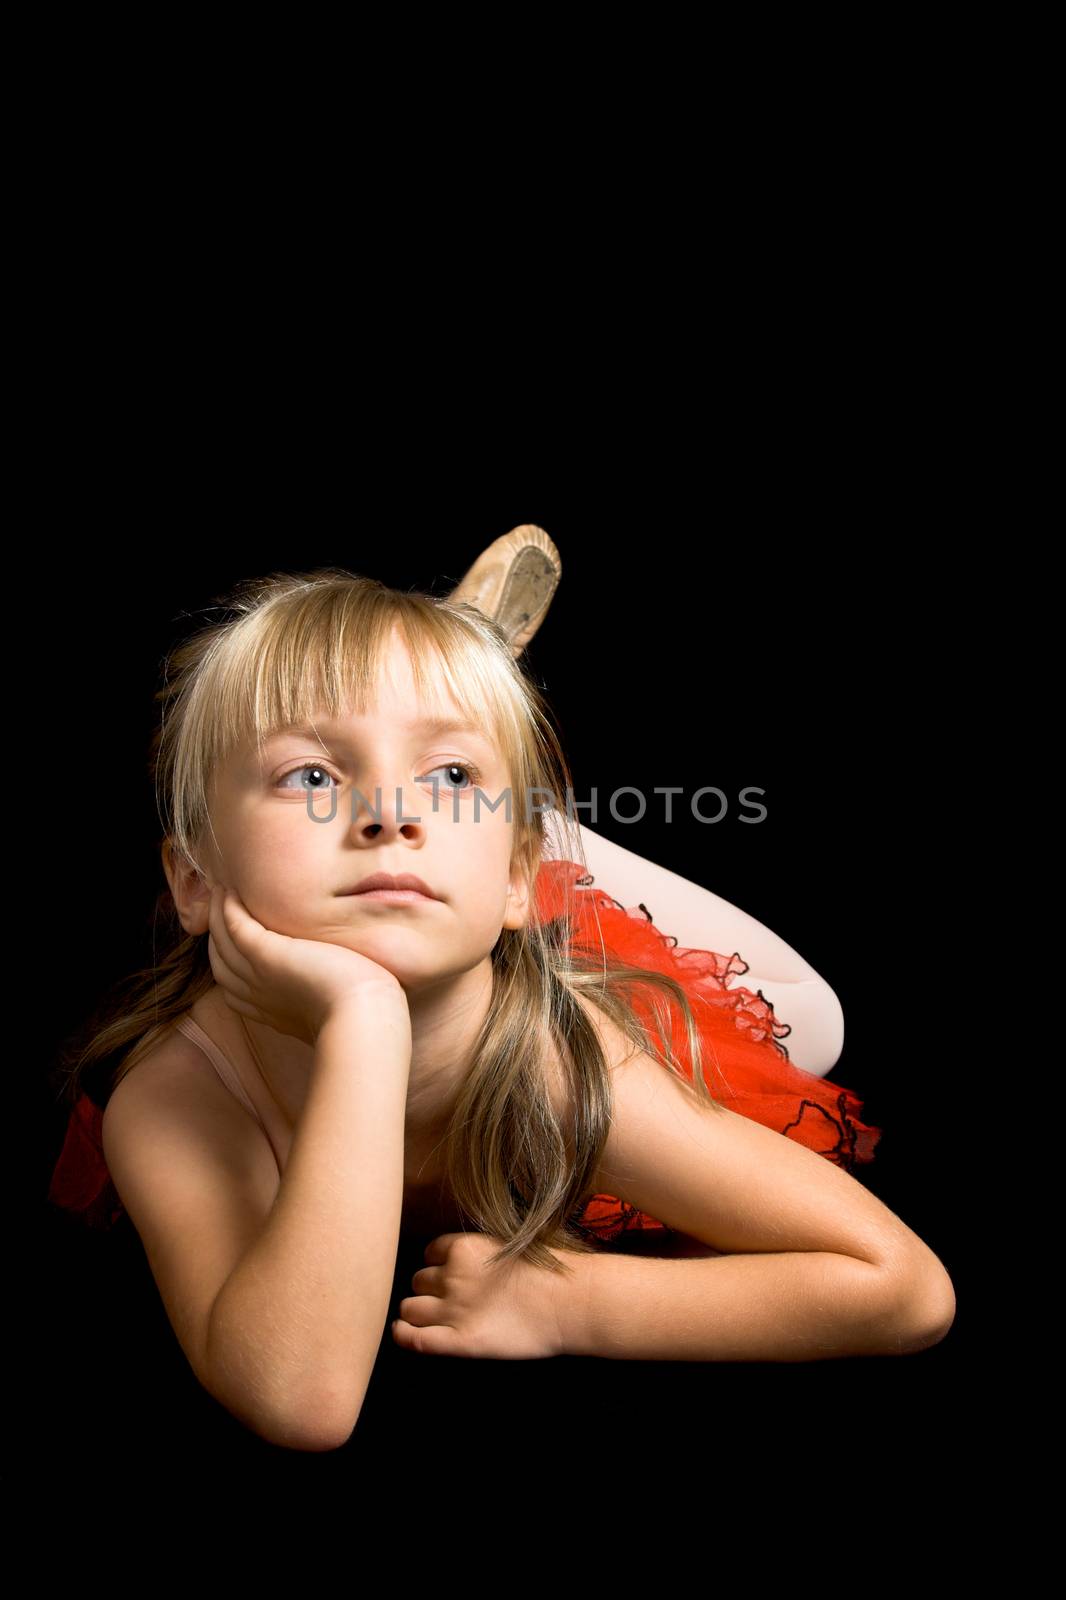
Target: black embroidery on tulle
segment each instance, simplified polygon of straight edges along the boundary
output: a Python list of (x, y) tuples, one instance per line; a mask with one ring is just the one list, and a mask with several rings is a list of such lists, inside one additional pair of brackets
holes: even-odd
[(570, 1221), (570, 1226), (578, 1233), (594, 1243), (607, 1242), (626, 1232), (661, 1233), (671, 1236), (677, 1231), (662, 1223), (657, 1227), (649, 1227), (645, 1219), (648, 1214), (641, 1212), (634, 1204), (618, 1199), (615, 1209), (608, 1216), (586, 1222), (579, 1220), (583, 1213), (594, 1200), (615, 1197), (593, 1196), (586, 1204)]
[(837, 1107), (840, 1114), (839, 1118), (833, 1116), (828, 1109), (817, 1102), (805, 1099), (801, 1102), (799, 1115), (781, 1130), (787, 1136), (788, 1130), (799, 1125), (807, 1107), (821, 1114), (838, 1130), (837, 1143), (831, 1150), (819, 1153), (829, 1160), (850, 1171), (856, 1166), (855, 1151), (857, 1140), (854, 1125), (846, 1108), (846, 1092), (842, 1091), (837, 1097)]
[[(783, 1023), (778, 1020), (773, 1002), (766, 997), (760, 988), (755, 992), (759, 1000), (767, 1007), (770, 1014), (767, 1035), (768, 1041), (785, 1061), (792, 1062), (790, 1050), (780, 1041), (789, 1036), (793, 1030), (792, 1025)], [(739, 951), (734, 951), (728, 960), (726, 977), (742, 977), (750, 971), (750, 965)], [(628, 916), (632, 916), (632, 910), (601, 888), (598, 893), (614, 907)], [(590, 887), (596, 884), (595, 876), (590, 872), (573, 881), (579, 887)], [(664, 934), (656, 927), (656, 931), (672, 950), (680, 948), (678, 937)], [(655, 927), (654, 918), (644, 902), (639, 902), (638, 906), (649, 924)], [(740, 995), (740, 990), (730, 990), (727, 983), (723, 982), (723, 991), (736, 997)], [(734, 1016), (738, 1029), (742, 1029), (736, 1013), (743, 1007), (734, 1007)], [(732, 967), (735, 960), (741, 962), (739, 970)]]
[[(773, 1002), (766, 998), (760, 988), (756, 992), (758, 998), (769, 1008), (772, 1018), (772, 1031), (777, 1028), (781, 1028), (785, 1031), (778, 1036), (774, 1032), (772, 1042), (777, 1046), (786, 1060), (791, 1060), (789, 1051), (780, 1041), (790, 1035), (794, 1027), (790, 1024), (778, 1022)], [(750, 970), (747, 963), (744, 971)]]

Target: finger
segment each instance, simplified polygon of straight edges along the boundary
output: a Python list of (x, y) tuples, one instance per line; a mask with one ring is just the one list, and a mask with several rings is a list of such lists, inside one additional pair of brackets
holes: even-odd
[(441, 1263), (446, 1260), (451, 1242), (464, 1237), (464, 1233), (452, 1232), (439, 1235), (429, 1242), (424, 1251), (424, 1259), (427, 1263), (434, 1264)]
[(209, 907), (209, 926), (217, 948), (229, 968), (247, 984), (254, 983), (255, 969), (249, 958), (239, 949), (235, 935), (240, 926), (239, 919), (231, 917), (228, 893), (224, 885), (213, 885)]
[(413, 1327), (444, 1326), (444, 1302), (440, 1297), (431, 1295), (408, 1296), (401, 1300), (398, 1307), (399, 1316), (404, 1322)]
[(216, 981), (227, 995), (232, 994), (247, 1004), (252, 1003), (255, 989), (255, 973), (228, 936), (220, 910), (223, 886), (216, 886), (212, 891), (209, 913), (208, 956)]
[(223, 1000), (227, 1007), (235, 1012), (268, 1026), (274, 1026), (270, 1017), (263, 1013), (261, 1009), (254, 1005), (243, 1001), (223, 989)]
[(213, 934), (208, 935), (208, 952), (211, 968), (217, 982), (227, 993), (232, 992), (246, 1003), (251, 1003), (253, 989), (228, 965), (215, 943)]
[(393, 1341), (402, 1349), (427, 1356), (449, 1356), (473, 1358), (475, 1353), (456, 1329), (448, 1326), (438, 1326), (422, 1328), (410, 1326), (407, 1322), (399, 1319), (392, 1326)]

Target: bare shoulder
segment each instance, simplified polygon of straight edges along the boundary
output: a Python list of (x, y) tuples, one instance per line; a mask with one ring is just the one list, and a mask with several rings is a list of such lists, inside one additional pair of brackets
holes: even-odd
[[(582, 994), (575, 994), (574, 998), (596, 1033), (609, 1070), (613, 1070), (628, 1056), (632, 1055), (634, 1047), (623, 1032), (592, 999)], [(562, 1121), (571, 1113), (571, 1090), (559, 1048), (554, 1047), (549, 1051), (546, 1066), (546, 1079), (556, 1113)]]
[(587, 994), (577, 993), (575, 999), (596, 1032), (609, 1070), (613, 1073), (625, 1063), (633, 1060), (640, 1052), (622, 1028)]
[[(612, 1084), (620, 1068), (632, 1061), (639, 1052), (627, 1035), (601, 1007), (588, 994), (576, 993), (574, 997), (577, 1004), (591, 1025), (599, 1042)], [(557, 1056), (553, 1061), (554, 1070), (550, 1079), (550, 1086), (557, 1114), (562, 1125), (572, 1134), (574, 1111), (572, 1088)], [(588, 1193), (619, 1193), (616, 1188), (612, 1189), (604, 1169), (605, 1149)]]
[[(104, 1126), (119, 1119), (119, 1110), (136, 1104), (140, 1110), (177, 1096), (211, 1101), (213, 1107), (225, 1107), (227, 1112), (239, 1111), (244, 1122), (253, 1122), (240, 1104), (221, 1082), (216, 1072), (197, 1045), (176, 1027), (129, 1068), (122, 1071), (109, 1097), (103, 1114)], [(240, 1118), (226, 1118), (240, 1127)]]
[(133, 1148), (153, 1147), (157, 1156), (171, 1164), (201, 1147), (264, 1183), (277, 1186), (277, 1166), (271, 1146), (262, 1129), (224, 1084), (197, 1045), (176, 1028), (118, 1079), (103, 1113), (101, 1132), (105, 1156), (121, 1196), (121, 1173)]

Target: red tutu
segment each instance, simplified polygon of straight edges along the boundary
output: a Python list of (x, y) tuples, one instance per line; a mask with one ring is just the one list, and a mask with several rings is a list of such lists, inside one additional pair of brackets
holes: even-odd
[[(846, 1168), (871, 1161), (882, 1131), (859, 1120), (862, 1103), (851, 1090), (807, 1072), (793, 1063), (780, 1040), (792, 1030), (776, 1018), (772, 1004), (743, 986), (729, 987), (730, 979), (748, 970), (740, 955), (682, 948), (656, 928), (644, 906), (627, 910), (598, 887), (578, 862), (545, 860), (536, 880), (535, 916), (543, 922), (569, 910), (572, 918), (571, 948), (601, 960), (606, 956), (672, 976), (681, 984), (692, 1009), (703, 1052), (704, 1078), (714, 1098), (732, 1110), (772, 1128)], [(82, 1091), (74, 1105), (47, 1199), (98, 1230), (112, 1227), (125, 1210), (110, 1178), (102, 1150), (100, 1108)], [(588, 1237), (605, 1241), (632, 1230), (672, 1230), (617, 1196), (595, 1195), (575, 1221)], [(672, 1048), (691, 1081), (687, 1036), (678, 1007), (669, 1001), (665, 1014), (670, 1023)], [(638, 984), (627, 992), (644, 1025), (651, 1026), (658, 989)]]
[[(689, 1001), (702, 1048), (704, 1080), (717, 1102), (802, 1144), (846, 1169), (871, 1161), (882, 1131), (859, 1120), (863, 1102), (851, 1091), (794, 1065), (781, 1041), (792, 1029), (776, 1018), (772, 1004), (748, 988), (730, 985), (730, 979), (749, 970), (738, 952), (727, 956), (704, 950), (680, 948), (674, 938), (658, 931), (645, 907), (627, 909), (597, 887), (581, 865), (570, 861), (545, 861), (536, 880), (536, 916), (545, 921), (569, 909), (573, 928), (569, 947), (603, 961), (605, 955), (676, 978)], [(617, 1196), (595, 1195), (576, 1221), (580, 1231), (599, 1240), (632, 1230), (673, 1231)], [(665, 1002), (672, 1048), (690, 1083), (693, 1071), (684, 1021), (675, 1002)], [(651, 1026), (659, 990), (653, 985), (634, 985), (627, 995), (645, 1026)]]
[(125, 1209), (111, 1181), (103, 1153), (101, 1135), (102, 1111), (83, 1091), (78, 1097), (69, 1118), (64, 1142), (50, 1182), (47, 1198), (50, 1203), (79, 1217), (84, 1224), (95, 1229), (109, 1229), (119, 1220)]

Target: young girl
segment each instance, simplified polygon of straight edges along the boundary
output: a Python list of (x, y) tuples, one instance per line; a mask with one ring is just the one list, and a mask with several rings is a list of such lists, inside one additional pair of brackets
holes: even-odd
[[(74, 1109), (48, 1198), (100, 1226), (127, 1213), (141, 1240), (175, 1334), (201, 1385), (255, 1433), (295, 1449), (333, 1449), (354, 1429), (386, 1325), (400, 1236), (431, 1239), (390, 1336), (413, 1353), (511, 1359), (571, 1353), (638, 1359), (790, 1361), (919, 1350), (941, 1339), (955, 1314), (951, 1281), (935, 1254), (846, 1170), (871, 1158), (880, 1131), (861, 1123), (856, 1096), (791, 1062), (772, 1003), (729, 980), (748, 970), (740, 956), (677, 946), (640, 906), (629, 911), (596, 884), (565, 803), (573, 782), (542, 700), (500, 623), (462, 598), (435, 599), (331, 568), (240, 585), (222, 618), (169, 657), (151, 760), (165, 829), (162, 855), (175, 931), (156, 968), (138, 977), (74, 1063), (64, 1086)], [(604, 1245), (635, 1229), (696, 1242), (710, 1259), (622, 1256)]]

